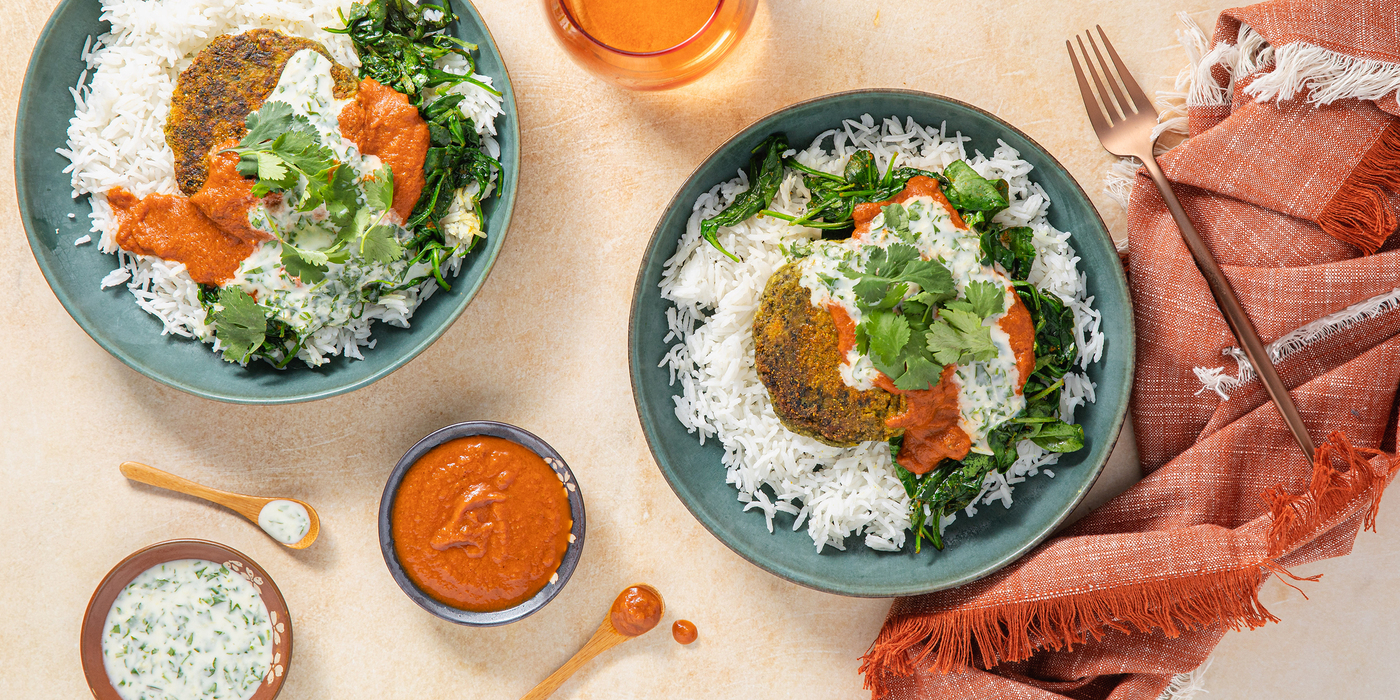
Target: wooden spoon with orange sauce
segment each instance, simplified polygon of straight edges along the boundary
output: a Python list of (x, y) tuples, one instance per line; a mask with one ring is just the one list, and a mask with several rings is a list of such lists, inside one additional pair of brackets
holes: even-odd
[(646, 584), (637, 584), (622, 591), (612, 604), (609, 614), (589, 641), (570, 659), (557, 670), (525, 695), (521, 700), (543, 700), (548, 697), (589, 661), (606, 650), (648, 632), (657, 626), (664, 612), (664, 602), (656, 589)]

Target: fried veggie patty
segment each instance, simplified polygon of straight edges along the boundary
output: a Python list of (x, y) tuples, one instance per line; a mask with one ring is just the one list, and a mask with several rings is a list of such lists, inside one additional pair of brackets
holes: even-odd
[[(164, 129), (167, 142), (174, 152), (177, 183), (185, 195), (192, 195), (202, 187), (208, 175), (209, 153), (217, 144), (229, 139), (241, 139), (246, 133), (245, 120), (248, 114), (258, 109), (276, 86), (286, 63), (297, 52), (310, 48), (330, 59), (330, 55), (320, 43), (267, 29), (254, 29), (240, 34), (219, 36), (194, 57), (193, 63), (180, 74), (172, 96), (170, 112)], [(332, 61), (333, 94), (336, 99), (347, 99), (355, 95), (358, 83), (353, 70)]]
[(838, 367), (844, 359), (839, 349), (837, 329), (830, 312), (811, 305), (811, 291), (800, 285), (801, 270), (796, 263), (789, 263), (774, 273), (767, 283), (754, 321), (755, 359), (757, 371), (770, 396), (777, 415), (790, 430), (834, 446), (849, 446), (871, 440), (887, 440), (903, 431), (886, 426), (886, 418), (905, 412), (906, 404), (903, 397), (878, 389), (859, 391), (843, 383)]

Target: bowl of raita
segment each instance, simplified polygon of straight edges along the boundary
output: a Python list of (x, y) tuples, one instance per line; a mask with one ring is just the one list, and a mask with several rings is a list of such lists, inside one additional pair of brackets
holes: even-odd
[(801, 585), (846, 595), (884, 597), (930, 592), (979, 578), (1011, 562), (1048, 536), (1086, 494), (1106, 461), (1125, 418), (1133, 366), (1132, 307), (1115, 247), (1090, 201), (1061, 165), (1025, 134), (984, 111), (952, 99), (905, 90), (864, 90), (819, 98), (781, 110), (737, 134), (700, 165), (662, 215), (639, 270), (632, 307), (629, 348), (633, 389), (642, 426), (658, 466), (679, 498), (714, 536), (756, 565)]
[(271, 700), (278, 695), (290, 668), (292, 651), (292, 624), (285, 600), (267, 572), (246, 556), (221, 544), (188, 538), (163, 542), (138, 550), (114, 567), (97, 587), (84, 616), (79, 644), (85, 679), (96, 700), (140, 700), (146, 698), (199, 698), (223, 700)]

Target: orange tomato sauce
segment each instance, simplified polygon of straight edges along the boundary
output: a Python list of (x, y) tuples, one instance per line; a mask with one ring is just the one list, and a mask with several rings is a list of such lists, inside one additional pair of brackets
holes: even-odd
[(485, 436), (454, 439), (432, 449), (408, 469), (393, 501), (390, 524), (398, 560), (413, 583), (434, 599), (458, 609), (480, 612), (502, 611), (530, 599), (546, 585), (558, 569), (569, 544), (572, 521), (566, 490), (555, 472), (534, 451), (507, 439)]
[(955, 226), (960, 229), (967, 229), (965, 223), (943, 193), (937, 180), (923, 175), (918, 175), (910, 178), (903, 190), (893, 198), (882, 202), (865, 203), (855, 206), (852, 216), (855, 223), (852, 239), (859, 240), (869, 231), (871, 221), (880, 214), (883, 207), (893, 203), (905, 204), (908, 200), (923, 196), (928, 197), (943, 205), (951, 217)]
[(615, 630), (624, 635), (631, 637), (643, 634), (654, 628), (660, 620), (663, 610), (663, 603), (659, 597), (648, 588), (633, 586), (624, 590), (615, 600), (610, 609), (610, 621)]
[(688, 645), (694, 642), (698, 639), (698, 630), (695, 624), (687, 620), (678, 620), (673, 623), (672, 630), (673, 639), (680, 644), (684, 645)]
[[(237, 147), (238, 141), (231, 140), (217, 146), (211, 155), (207, 179), (201, 189), (189, 198), (191, 204), (198, 208), (207, 218), (222, 230), (248, 243), (259, 243), (273, 238), (270, 234), (253, 228), (248, 222), (248, 214), (251, 208), (264, 200), (251, 193), (255, 181), (242, 175), (237, 169), (240, 158), (234, 153), (221, 151)], [(269, 202), (281, 200), (281, 194), (268, 196)]]
[[(922, 390), (907, 391), (897, 388), (889, 377), (879, 373), (874, 382), (880, 389), (906, 397), (906, 412), (888, 418), (886, 424), (893, 428), (904, 428), (902, 447), (895, 459), (902, 467), (915, 474), (924, 474), (932, 470), (944, 459), (962, 460), (971, 449), (971, 439), (959, 425), (958, 385), (952, 379), (957, 365), (945, 365), (938, 385)], [(1035, 333), (1033, 320), (1018, 295), (1013, 294), (1013, 303), (999, 321), (999, 327), (1009, 335), (1009, 343), (1015, 354), (1019, 377), (1016, 393), (1021, 392), (1035, 365), (1034, 347)], [(884, 202), (857, 205), (853, 214), (856, 225), (852, 237), (857, 240), (869, 231), (871, 222), (887, 204), (905, 202), (916, 197), (927, 196), (942, 204), (947, 210), (958, 228), (967, 227), (943, 194), (937, 180), (924, 176), (914, 176), (897, 196)], [(843, 307), (832, 303), (828, 307), (838, 331), (838, 349), (843, 357), (856, 345), (855, 324)]]
[(583, 30), (593, 38), (611, 48), (631, 53), (649, 53), (661, 51), (681, 45), (701, 30), (714, 14), (718, 6), (717, 0), (563, 0), (564, 5)]
[(406, 96), (371, 79), (366, 79), (361, 82), (354, 101), (347, 105), (338, 117), (343, 136), (356, 144), (362, 154), (376, 156), (391, 168), (394, 180), (393, 209), (404, 222), (410, 217), (425, 185), (424, 163), (431, 141), (428, 127)]
[[(237, 171), (238, 155), (218, 152), (238, 145), (231, 140), (218, 145), (211, 154), (209, 173), (204, 186), (191, 197), (158, 194), (139, 199), (123, 188), (114, 188), (106, 194), (118, 222), (117, 244), (128, 252), (184, 263), (193, 279), (200, 284), (221, 285), (232, 279), (241, 263), (259, 244), (273, 237), (248, 223), (249, 209), (263, 202), (274, 206), (282, 200), (279, 193), (260, 198), (251, 193), (255, 180), (244, 177)], [(343, 109), (340, 118), (343, 135), (357, 144), (363, 154), (379, 157), (394, 173), (393, 209), (403, 221), (409, 217), (425, 185), (423, 165), (430, 142), (429, 130), (407, 97), (368, 78), (362, 82), (355, 100)]]
[(135, 254), (156, 256), (162, 259), (184, 263), (191, 277), (200, 284), (222, 285), (236, 274), (240, 262), (253, 252), (254, 244), (226, 232), (183, 196), (156, 194), (140, 199), (123, 188), (117, 187), (107, 192), (107, 199), (118, 222), (116, 241), (120, 247)]

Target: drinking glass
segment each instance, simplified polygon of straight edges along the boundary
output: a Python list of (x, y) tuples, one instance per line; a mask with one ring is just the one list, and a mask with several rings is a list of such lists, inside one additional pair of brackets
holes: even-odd
[[(584, 68), (622, 87), (639, 90), (661, 90), (675, 87), (694, 81), (717, 66), (736, 46), (748, 29), (756, 10), (758, 0), (718, 0), (707, 22), (691, 37), (672, 47), (650, 52), (627, 51), (608, 45), (588, 33), (566, 5), (566, 0), (543, 0), (555, 36), (574, 60)], [(586, 5), (589, 0), (572, 0), (577, 4)]]

